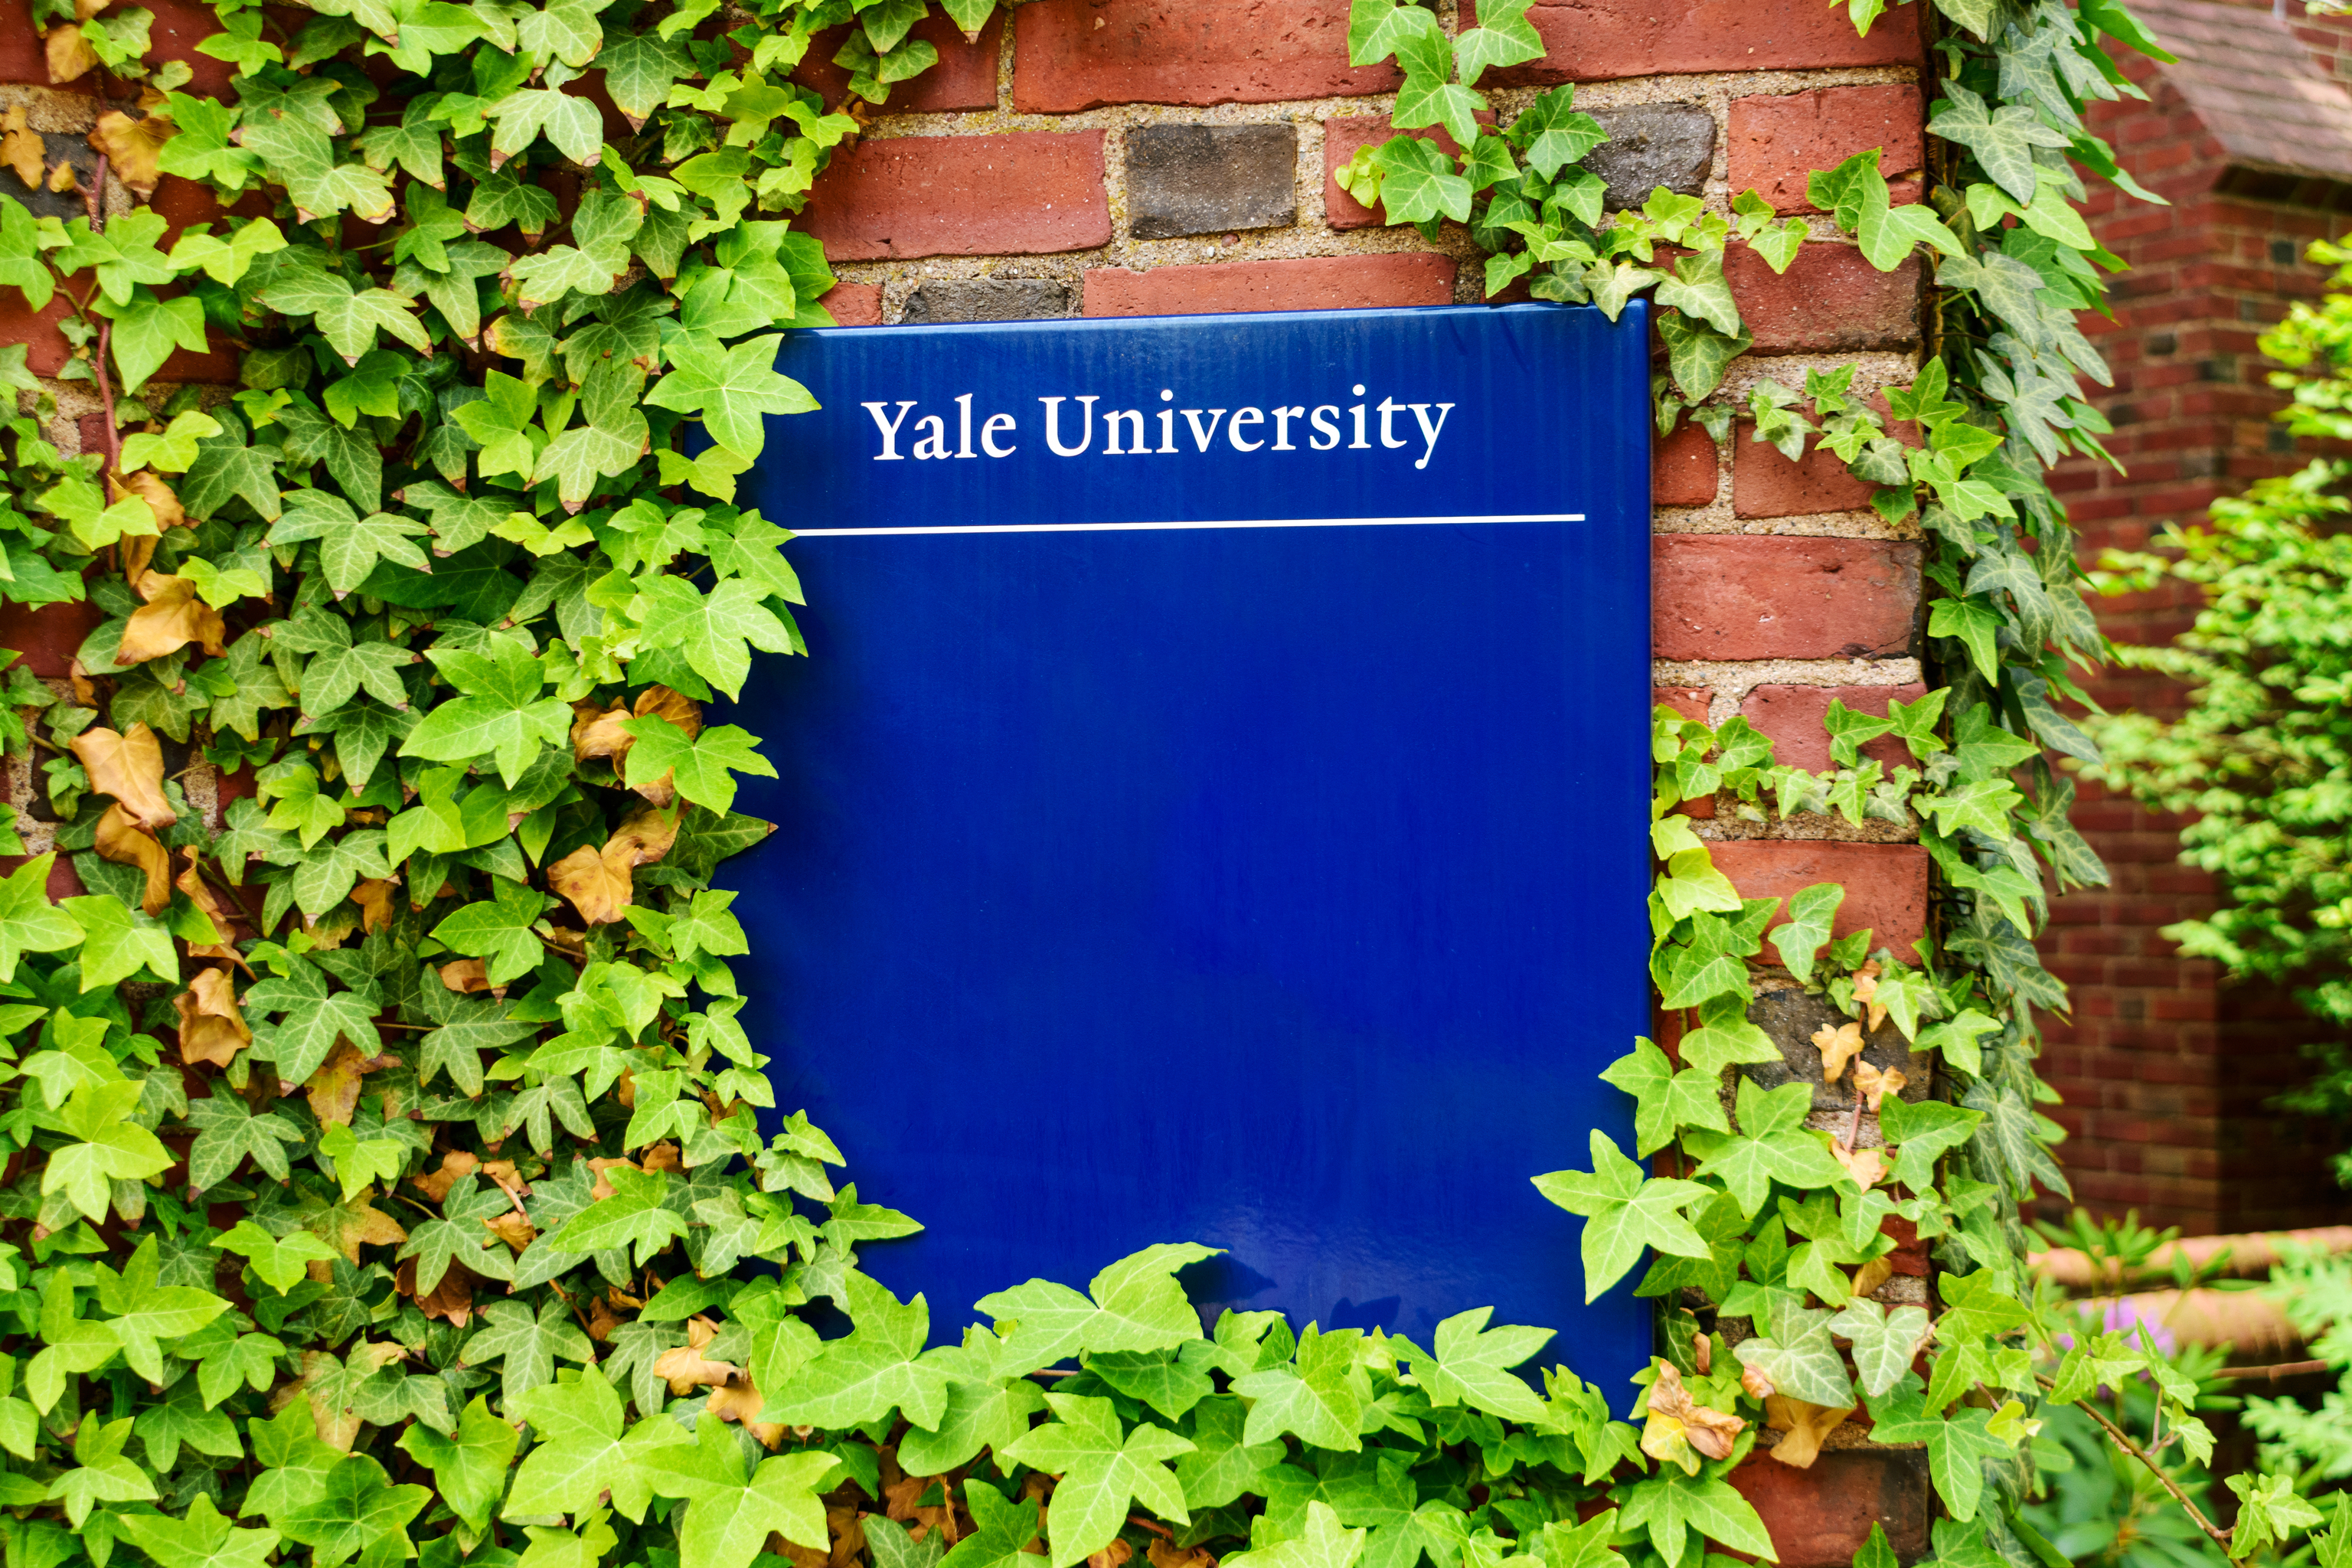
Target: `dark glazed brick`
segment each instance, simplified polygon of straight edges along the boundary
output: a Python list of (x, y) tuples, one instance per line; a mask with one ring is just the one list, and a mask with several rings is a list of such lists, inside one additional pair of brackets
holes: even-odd
[(1067, 285), (1048, 279), (992, 279), (930, 280), (918, 287), (908, 298), (900, 324), (925, 324), (1019, 321), (1061, 318), (1070, 314), (1070, 292)]
[(1582, 165), (1601, 176), (1609, 187), (1605, 205), (1612, 209), (1638, 208), (1660, 184), (1678, 194), (1698, 195), (1712, 167), (1716, 135), (1716, 120), (1703, 106), (1685, 103), (1667, 103), (1595, 110), (1592, 115), (1611, 138), (1587, 156)]
[[(1836, 1086), (1823, 1085), (1822, 1053), (1811, 1042), (1811, 1035), (1823, 1028), (1835, 1029), (1851, 1021), (1822, 999), (1794, 987), (1763, 993), (1747, 1012), (1748, 1020), (1769, 1034), (1781, 1053), (1781, 1061), (1741, 1065), (1739, 1073), (1767, 1090), (1797, 1081), (1811, 1085), (1813, 1110), (1851, 1111), (1853, 1107), (1853, 1075), (1849, 1068)], [(1906, 1079), (1899, 1096), (1913, 1102), (1927, 1097), (1933, 1057), (1914, 1052), (1891, 1017), (1878, 1030), (1867, 1034), (1861, 1058), (1880, 1070), (1899, 1069)], [(1769, 947), (1765, 957), (1778, 957)]]
[(1127, 139), (1127, 175), (1131, 233), (1136, 238), (1151, 239), (1286, 226), (1295, 221), (1296, 126), (1286, 124), (1212, 126), (1163, 124), (1137, 127)]

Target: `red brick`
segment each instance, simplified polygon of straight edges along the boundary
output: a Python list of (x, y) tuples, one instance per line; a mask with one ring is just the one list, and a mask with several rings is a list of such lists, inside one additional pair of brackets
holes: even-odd
[[(1385, 142), (1399, 133), (1385, 115), (1333, 117), (1325, 121), (1324, 195), (1327, 224), (1337, 231), (1380, 226), (1381, 216), (1342, 191), (1333, 177), (1334, 172), (1352, 160), (1360, 146)], [(1442, 126), (1402, 133), (1430, 141), (1451, 156), (1460, 156), (1460, 147)]]
[(1811, 1468), (1799, 1469), (1759, 1453), (1729, 1473), (1728, 1481), (1757, 1510), (1772, 1539), (1782, 1568), (1844, 1568), (1868, 1539), (1874, 1523), (1882, 1524), (1897, 1561), (1908, 1563), (1927, 1555), (1930, 1509), (1925, 1452), (1920, 1450), (1832, 1450), (1822, 1453)]
[(819, 178), (800, 226), (824, 243), (829, 258), (853, 260), (952, 255), (1039, 254), (1095, 248), (1109, 242), (1111, 231), (1104, 174), (1101, 131), (869, 140), (835, 160)]
[(1821, 353), (1908, 346), (1918, 338), (1921, 268), (1915, 257), (1887, 274), (1877, 271), (1853, 247), (1815, 242), (1806, 244), (1786, 274), (1774, 274), (1760, 256), (1745, 246), (1726, 251), (1726, 273), (1758, 353)]
[[(81, 882), (73, 867), (70, 856), (60, 854), (51, 866), (45, 888), (49, 901), (53, 903), (86, 894), (88, 890)], [(36, 856), (0, 857), (0, 876), (12, 875)]]
[(19, 291), (14, 288), (0, 289), (0, 342), (25, 342), (27, 346), (27, 367), (36, 374), (51, 375), (63, 367), (71, 354), (70, 347), (57, 324), (72, 312), (71, 303), (61, 291), (38, 313), (27, 309)]
[[(1489, 76), (1481, 84), (1504, 86), (1622, 79), (1672, 73), (1916, 64), (1924, 55), (1916, 7), (1893, 8), (1864, 36), (1857, 36), (1846, 15), (1807, 0), (1584, 0), (1580, 3), (1538, 4), (1527, 13), (1548, 47), (1543, 60)], [(1465, 26), (1475, 11), (1465, 4)]]
[(1847, 889), (1832, 925), (1834, 938), (1867, 928), (1874, 932), (1873, 950), (1884, 945), (1904, 959), (1915, 956), (1914, 943), (1924, 930), (1927, 903), (1930, 858), (1926, 848), (1913, 845), (1876, 845), (1819, 840), (1738, 840), (1709, 845), (1711, 861), (1746, 899), (1786, 898), (1805, 888), (1827, 881)]
[(1752, 432), (1742, 429), (1733, 442), (1734, 514), (1741, 518), (1771, 518), (1867, 509), (1875, 486), (1851, 474), (1834, 454), (1815, 445), (1809, 447), (1801, 461), (1790, 462), (1774, 446), (1750, 438)]
[(1711, 691), (1706, 688), (1673, 688), (1661, 687), (1654, 689), (1654, 704), (1669, 707), (1685, 718), (1702, 722), (1707, 721), (1712, 697)]
[(1084, 315), (1100, 317), (1438, 305), (1453, 302), (1455, 263), (1452, 258), (1421, 252), (1337, 258), (1257, 261), (1156, 268), (1144, 272), (1117, 268), (1094, 268), (1084, 274)]
[(1720, 485), (1717, 445), (1706, 430), (1694, 423), (1685, 422), (1670, 436), (1653, 444), (1653, 503), (1661, 506), (1704, 506), (1715, 500)]
[[(32, 25), (30, 9), (26, 0), (0, 0), (0, 82), (50, 87), (43, 39)], [(94, 95), (100, 92), (104, 79), (95, 70), (68, 84), (59, 84), (58, 90)]]
[[(1776, 762), (1819, 773), (1833, 766), (1824, 721), (1832, 700), (1842, 701), (1847, 709), (1885, 718), (1891, 700), (1911, 703), (1926, 694), (1925, 685), (1915, 683), (1898, 687), (1819, 687), (1771, 685), (1756, 687), (1740, 708), (1752, 726), (1774, 740)], [(1891, 733), (1862, 746), (1861, 755), (1877, 760), (1889, 769), (1910, 762), (1908, 750)]]
[(1653, 542), (1654, 655), (1668, 659), (1740, 660), (1776, 658), (1901, 657), (1911, 646), (1918, 600), (1920, 548), (1916, 543), (1829, 538), (1762, 538), (1709, 535), (1664, 535)]
[(16, 604), (0, 604), (0, 647), (14, 649), (23, 656), (19, 664), (36, 676), (56, 679), (67, 676), (73, 658), (86, 637), (106, 618), (96, 606), (84, 600), (28, 608)]
[(821, 298), (817, 303), (832, 315), (838, 325), (866, 327), (882, 324), (882, 290), (878, 286), (851, 283), (839, 283)]
[[(1919, 89), (1906, 84), (1829, 89), (1785, 96), (1752, 96), (1732, 100), (1729, 111), (1728, 183), (1734, 193), (1753, 188), (1781, 213), (1815, 211), (1807, 198), (1807, 172), (1832, 169), (1860, 151), (1881, 148), (1880, 169), (1891, 179), (1920, 170), (1923, 157), (1923, 110)], [(1918, 199), (1918, 182), (1897, 182), (1891, 198), (1898, 204)]]
[[(961, 30), (945, 15), (934, 12), (914, 26), (908, 37), (931, 43), (939, 53), (939, 63), (912, 79), (891, 85), (883, 110), (889, 113), (949, 112), (993, 110), (996, 106), (1004, 12), (1001, 7), (984, 26), (976, 43), (968, 43)], [(845, 26), (817, 33), (791, 79), (819, 90), (829, 106), (840, 106), (848, 96), (849, 72), (832, 62), (852, 29)]]
[(1394, 90), (1402, 78), (1391, 65), (1352, 68), (1346, 61), (1349, 0), (1035, 0), (1019, 9), (1015, 18), (1014, 108), (1024, 113), (1072, 112), (1110, 104), (1151, 103), (1194, 106), (1375, 94)]
[(197, 96), (235, 98), (228, 86), (236, 72), (230, 63), (196, 51), (197, 43), (224, 30), (211, 5), (194, 0), (142, 0), (154, 16), (150, 32), (151, 47), (145, 58), (152, 64), (176, 59), (187, 62), (193, 76), (184, 90)]

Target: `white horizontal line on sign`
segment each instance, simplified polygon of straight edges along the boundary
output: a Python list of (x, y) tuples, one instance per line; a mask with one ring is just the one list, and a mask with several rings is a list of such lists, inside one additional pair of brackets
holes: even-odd
[(1144, 521), (1053, 524), (1009, 524), (824, 529), (800, 529), (793, 531), (799, 537), (957, 534), (1290, 528), (1396, 526), (1586, 521), (1585, 514), (1496, 514), (1381, 518), (1240, 520), (1189, 521)]

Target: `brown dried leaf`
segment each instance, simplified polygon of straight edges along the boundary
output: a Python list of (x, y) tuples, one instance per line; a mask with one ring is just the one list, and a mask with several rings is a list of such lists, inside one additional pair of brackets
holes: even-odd
[(1811, 1042), (1822, 1055), (1824, 1084), (1836, 1084), (1843, 1075), (1848, 1062), (1864, 1049), (1865, 1042), (1860, 1026), (1853, 1021), (1833, 1028), (1825, 1026), (1811, 1036)]
[(339, 1042), (320, 1067), (303, 1086), (311, 1110), (321, 1123), (349, 1123), (358, 1103), (363, 1075), (390, 1065), (388, 1058), (367, 1058), (347, 1042)]
[(658, 1173), (675, 1171), (682, 1172), (685, 1168), (679, 1146), (675, 1142), (664, 1142), (654, 1145), (645, 1151), (642, 1157), (642, 1169), (647, 1173)]
[(1173, 1542), (1155, 1537), (1147, 1546), (1147, 1559), (1151, 1568), (1216, 1568), (1216, 1560), (1203, 1548), (1182, 1549), (1175, 1546)]
[(163, 144), (175, 133), (176, 128), (167, 120), (153, 116), (136, 121), (118, 110), (102, 115), (87, 138), (91, 145), (109, 158), (110, 169), (123, 183), (142, 196), (152, 196), (159, 179), (158, 154)]
[(772, 1450), (779, 1447), (785, 1429), (782, 1423), (762, 1423), (756, 1420), (764, 1405), (763, 1396), (747, 1374), (736, 1383), (714, 1389), (705, 1407), (720, 1420), (740, 1422), (762, 1446)]
[(1857, 1296), (1872, 1296), (1892, 1277), (1894, 1267), (1892, 1255), (1888, 1254), (1868, 1260), (1858, 1268), (1853, 1274), (1853, 1293)]
[(547, 867), (548, 885), (552, 891), (570, 900), (586, 922), (592, 925), (617, 922), (633, 898), (632, 869), (636, 863), (635, 846), (616, 837), (601, 852), (584, 846)]
[(194, 584), (189, 579), (148, 572), (139, 580), (139, 592), (149, 601), (129, 617), (116, 656), (116, 663), (130, 665), (162, 657), (195, 642), (210, 656), (220, 655), (226, 629), (222, 616), (196, 596)]
[(391, 1245), (406, 1241), (407, 1234), (393, 1217), (372, 1206), (373, 1188), (364, 1186), (357, 1196), (346, 1204), (320, 1211), (310, 1226), (351, 1261), (357, 1264), (361, 1245)]
[[(625, 1159), (599, 1156), (587, 1160), (594, 1178), (591, 1196), (597, 1201), (614, 1195), (615, 1191), (606, 1180), (605, 1173), (612, 1168), (625, 1168), (635, 1171), (642, 1169), (635, 1162)], [(643, 1302), (632, 1301), (631, 1306), (641, 1306)]]
[(1866, 1191), (1877, 1183), (1885, 1175), (1885, 1163), (1882, 1150), (1875, 1148), (1848, 1150), (1842, 1145), (1833, 1143), (1830, 1152), (1860, 1188)]
[(1753, 1397), (1762, 1400), (1773, 1397), (1776, 1392), (1776, 1386), (1758, 1364), (1750, 1363), (1744, 1365), (1740, 1382), (1743, 1388)]
[(163, 757), (159, 742), (146, 724), (141, 721), (121, 734), (106, 728), (87, 729), (68, 742), (69, 749), (85, 768), (93, 791), (117, 799), (151, 833), (178, 820), (163, 790)]
[(234, 922), (201, 875), (198, 852), (192, 845), (182, 849), (187, 859), (187, 865), (174, 879), (173, 885), (189, 897), (192, 903), (211, 920), (215, 929), (226, 937), (231, 932)]
[(236, 1051), (250, 1043), (251, 1034), (236, 1005), (231, 973), (226, 969), (205, 968), (195, 972), (186, 991), (174, 997), (173, 1005), (179, 1018), (180, 1048), (184, 1063), (192, 1065), (201, 1059), (226, 1068)]
[(78, 174), (70, 163), (61, 160), (50, 169), (45, 187), (53, 194), (64, 194), (75, 192), (78, 188)]
[[(155, 520), (158, 533), (186, 525), (185, 514), (175, 493), (153, 471), (144, 469), (130, 475), (109, 474), (110, 503), (134, 496), (146, 502)], [(137, 536), (123, 542), (144, 544), (145, 551), (138, 568), (126, 569), (126, 579), (140, 585), (145, 562), (152, 555), (157, 540), (153, 537)], [(150, 596), (142, 586), (142, 596)]]
[(1875, 997), (1880, 967), (1874, 959), (1853, 974), (1853, 988), (1854, 1000), (1868, 1006), (1867, 1027), (1874, 1033), (1882, 1026), (1887, 1015), (1886, 1007), (1876, 1004)]
[(70, 24), (51, 31), (46, 36), (45, 53), (47, 71), (51, 84), (60, 84), (77, 79), (100, 66), (100, 61), (84, 38), (79, 24)]
[(29, 128), (24, 108), (20, 105), (9, 109), (0, 120), (0, 161), (11, 168), (28, 189), (38, 190), (44, 178), (46, 163), (46, 143), (40, 133)]
[(1710, 1374), (1712, 1356), (1712, 1338), (1704, 1331), (1695, 1331), (1692, 1337), (1692, 1344), (1695, 1366), (1698, 1375), (1704, 1378)]
[(388, 926), (394, 918), (393, 891), (395, 885), (392, 879), (364, 879), (356, 883), (351, 896), (361, 907), (362, 913), (362, 929), (371, 934)]
[(615, 1312), (602, 1295), (590, 1299), (586, 1331), (592, 1340), (601, 1343), (608, 1341), (613, 1331), (626, 1321)]
[(1898, 1094), (1907, 1082), (1907, 1077), (1898, 1068), (1880, 1069), (1866, 1061), (1857, 1061), (1854, 1067), (1855, 1087), (1864, 1097), (1868, 1110), (1874, 1113), (1879, 1111), (1883, 1098), (1889, 1093)]
[(1089, 1568), (1121, 1568), (1132, 1556), (1132, 1549), (1126, 1542), (1115, 1539), (1103, 1549), (1089, 1555), (1087, 1561)]
[(487, 962), (479, 958), (466, 958), (440, 966), (438, 975), (446, 989), (461, 994), (487, 992), (492, 989), (487, 976)]
[(830, 1506), (825, 1510), (830, 1546), (826, 1558), (827, 1568), (857, 1568), (866, 1548), (863, 1516), (855, 1506)]
[(446, 1152), (439, 1170), (428, 1173), (421, 1172), (408, 1178), (410, 1184), (425, 1194), (436, 1206), (443, 1203), (449, 1189), (459, 1180), (479, 1168), (481, 1163), (476, 1154), (460, 1150)]
[(1809, 1468), (1819, 1456), (1824, 1439), (1852, 1413), (1853, 1406), (1832, 1409), (1777, 1394), (1766, 1399), (1766, 1425), (1786, 1434), (1770, 1451), (1772, 1458), (1799, 1468)]
[(484, 1225), (514, 1252), (519, 1254), (525, 1250), (537, 1237), (537, 1230), (524, 1215), (510, 1211), (483, 1221)]
[(701, 1353), (717, 1335), (717, 1326), (711, 1319), (698, 1316), (688, 1321), (689, 1344), (667, 1351), (652, 1363), (655, 1373), (667, 1380), (673, 1396), (685, 1396), (698, 1386), (720, 1387), (740, 1373), (740, 1369), (731, 1363), (706, 1360)]
[(474, 1276), (461, 1264), (452, 1261), (433, 1291), (420, 1297), (415, 1292), (416, 1259), (400, 1261), (395, 1269), (395, 1289), (414, 1299), (418, 1308), (427, 1318), (442, 1317), (457, 1327), (464, 1327), (472, 1314)]
[(1693, 1448), (1707, 1459), (1719, 1460), (1729, 1456), (1737, 1437), (1748, 1423), (1743, 1418), (1703, 1405), (1694, 1405), (1690, 1415), (1685, 1418), (1688, 1438)]
[(142, 871), (146, 879), (142, 906), (150, 916), (160, 916), (169, 905), (171, 890), (170, 856), (159, 840), (142, 827), (136, 816), (117, 801), (110, 806), (97, 824), (95, 847), (101, 858), (114, 863), (133, 867)]
[(609, 710), (599, 709), (596, 704), (585, 701), (574, 704), (575, 719), (570, 735), (578, 763), (602, 757), (620, 759), (634, 743), (634, 738), (619, 727), (633, 716), (626, 707), (616, 706)]

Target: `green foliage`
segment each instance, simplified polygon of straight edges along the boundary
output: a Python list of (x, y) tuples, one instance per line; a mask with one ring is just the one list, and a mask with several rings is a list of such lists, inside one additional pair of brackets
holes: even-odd
[[(2338, 1027), (2351, 1019), (2352, 807), (2343, 784), (2352, 755), (2352, 711), (2340, 624), (2352, 599), (2352, 539), (2343, 531), (2345, 464), (2326, 459), (2211, 504), (2208, 524), (2166, 531), (2148, 552), (2110, 554), (2105, 585), (2114, 593), (2180, 584), (2202, 599), (2194, 625), (2167, 646), (2118, 648), (2123, 663), (2170, 675), (2188, 685), (2185, 710), (2174, 718), (2136, 712), (2094, 718), (2086, 727), (2105, 755), (2090, 775), (2160, 810), (2195, 814), (2180, 835), (2181, 860), (2213, 874), (2226, 899), (2214, 914), (2166, 928), (2186, 953), (2216, 960), (2229, 975), (2287, 989), (2316, 1020)], [(2283, 418), (2299, 434), (2337, 437), (2345, 428), (2344, 374), (2352, 356), (2352, 270), (2341, 266), (2320, 306), (2299, 304), (2263, 342), (2270, 355), (2294, 368), (2271, 378), (2295, 396)], [(2313, 1081), (2285, 1099), (2293, 1108), (2340, 1117), (2352, 1109), (2352, 1063), (2336, 1045), (2311, 1047), (2323, 1067)], [(2343, 264), (2352, 256), (2322, 243), (2312, 256)], [(2352, 1163), (2338, 1160), (2338, 1178), (2352, 1182)]]

